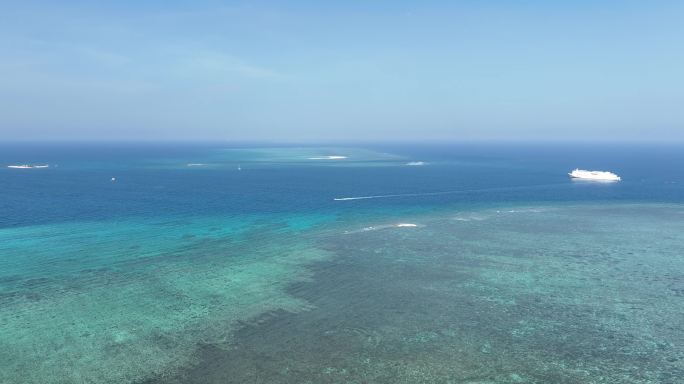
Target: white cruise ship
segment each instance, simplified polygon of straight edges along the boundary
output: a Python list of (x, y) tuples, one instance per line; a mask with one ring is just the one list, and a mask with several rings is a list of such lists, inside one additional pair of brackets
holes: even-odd
[(592, 171), (576, 169), (569, 173), (570, 178), (591, 180), (608, 181), (620, 181), (621, 179), (619, 176), (611, 172), (605, 171)]

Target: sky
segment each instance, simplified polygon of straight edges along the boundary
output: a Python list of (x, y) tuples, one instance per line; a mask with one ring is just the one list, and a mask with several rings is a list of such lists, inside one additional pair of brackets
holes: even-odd
[(190, 1), (0, 1), (0, 140), (262, 140), (282, 142), (392, 140), (684, 140), (684, 1), (541, 0), (441, 1), (250, 1), (246, 2)]

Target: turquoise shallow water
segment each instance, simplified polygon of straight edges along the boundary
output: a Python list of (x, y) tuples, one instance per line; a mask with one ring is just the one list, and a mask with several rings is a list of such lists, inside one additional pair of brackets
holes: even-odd
[[(403, 147), (239, 148), (124, 145), (94, 148), (82, 145), (70, 147), (31, 145), (3, 150), (0, 162), (50, 162), (50, 169), (0, 171), (3, 184), (0, 220), (0, 383), (287, 382), (625, 383), (676, 383), (684, 374), (684, 204), (681, 152), (676, 148), (610, 148), (556, 148), (551, 156), (545, 147)], [(563, 174), (580, 163), (613, 167), (626, 181), (616, 184), (574, 183)], [(381, 196), (373, 199), (334, 201), (337, 197)], [(328, 156), (347, 156), (337, 160), (319, 159)]]
[(680, 205), (631, 204), (610, 206), (584, 205), (562, 207), (536, 206), (502, 210), (460, 211), (410, 218), (419, 227), (396, 227), (385, 221), (373, 222), (375, 229), (322, 238), (318, 244), (332, 256), (315, 264), (312, 281), (293, 284), (288, 291), (312, 304), (313, 309), (294, 314), (278, 311), (261, 316), (237, 333), (235, 348), (226, 350), (207, 345), (200, 350), (203, 363), (180, 374), (173, 382), (351, 382), (560, 383), (677, 383), (682, 376), (684, 353), (683, 294), (684, 210)]

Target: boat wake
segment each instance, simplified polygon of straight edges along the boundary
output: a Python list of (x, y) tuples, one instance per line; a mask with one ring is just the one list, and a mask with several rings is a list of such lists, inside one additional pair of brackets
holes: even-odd
[(324, 156), (310, 157), (307, 159), (312, 160), (340, 160), (349, 158), (346, 156), (340, 156), (333, 155), (329, 156)]
[(377, 195), (342, 197), (333, 198), (334, 201), (347, 201), (373, 199), (395, 198), (410, 197), (418, 197), (435, 196), (455, 194), (461, 194), (483, 192), (506, 191), (514, 191), (532, 189), (547, 187), (565, 185), (558, 183), (552, 184), (545, 184), (530, 186), (507, 187), (487, 188), (478, 189), (460, 190), (441, 191), (433, 192), (413, 193), (395, 194)]
[(346, 234), (353, 234), (371, 231), (383, 230), (393, 228), (421, 228), (426, 226), (422, 224), (408, 223), (403, 222), (405, 223), (389, 224), (377, 225), (365, 227), (357, 230), (347, 231), (343, 232)]

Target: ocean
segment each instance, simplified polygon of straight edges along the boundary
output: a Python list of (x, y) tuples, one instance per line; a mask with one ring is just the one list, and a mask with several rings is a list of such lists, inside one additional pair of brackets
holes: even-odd
[[(369, 144), (288, 146), (256, 144), (104, 143), (0, 143), (0, 383), (674, 383), (684, 378), (684, 146), (675, 144), (539, 143)], [(570, 180), (567, 173), (575, 168), (611, 170), (623, 178), (613, 183)], [(11, 169), (12, 164), (49, 164), (47, 169)]]

